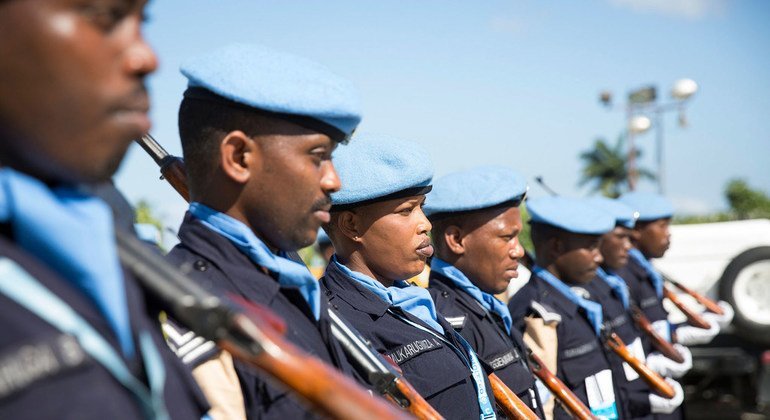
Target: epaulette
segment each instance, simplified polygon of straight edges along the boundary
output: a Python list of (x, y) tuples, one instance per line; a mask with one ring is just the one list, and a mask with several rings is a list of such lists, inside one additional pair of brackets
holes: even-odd
[(467, 320), (467, 316), (463, 315), (462, 316), (448, 317), (445, 316), (446, 321), (456, 330), (461, 330), (464, 326)]
[(546, 324), (553, 323), (561, 323), (562, 319), (561, 315), (551, 310), (542, 304), (538, 302), (533, 300), (530, 306), (533, 311), (539, 316), (541, 317)]
[(162, 324), (162, 329), (168, 345), (171, 349), (184, 364), (193, 368), (207, 361), (218, 354), (219, 350), (214, 342), (197, 335), (193, 332), (176, 323), (171, 319), (166, 319)]

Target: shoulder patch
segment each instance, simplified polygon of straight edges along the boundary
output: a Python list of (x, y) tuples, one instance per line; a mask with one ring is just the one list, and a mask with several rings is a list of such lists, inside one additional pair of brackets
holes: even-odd
[(169, 319), (162, 323), (162, 328), (167, 344), (171, 349), (184, 364), (195, 367), (215, 356), (219, 351), (214, 342), (199, 336), (176, 323), (173, 320)]
[(531, 301), (531, 307), (534, 312), (543, 319), (546, 324), (559, 323), (562, 321), (561, 315), (551, 310), (542, 304), (536, 301)]
[(467, 319), (468, 318), (464, 315), (460, 316), (451, 317), (445, 316), (446, 321), (456, 330), (460, 330), (465, 326)]

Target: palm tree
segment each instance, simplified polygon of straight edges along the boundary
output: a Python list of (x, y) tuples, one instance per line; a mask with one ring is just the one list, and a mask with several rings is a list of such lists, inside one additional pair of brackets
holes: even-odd
[[(619, 196), (627, 189), (628, 179), (627, 157), (625, 151), (625, 137), (621, 134), (613, 148), (609, 146), (605, 140), (600, 138), (596, 140), (592, 149), (582, 152), (579, 157), (584, 163), (579, 186), (593, 183), (592, 192), (599, 192), (605, 196), (615, 198)], [(644, 168), (637, 168), (638, 177), (654, 180), (655, 176), (651, 171)], [(641, 153), (637, 148), (635, 156), (637, 163)]]

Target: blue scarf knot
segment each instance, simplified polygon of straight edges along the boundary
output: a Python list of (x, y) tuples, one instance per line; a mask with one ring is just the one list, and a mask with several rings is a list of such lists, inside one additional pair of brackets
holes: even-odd
[(508, 307), (493, 295), (482, 291), (468, 279), (466, 275), (457, 268), (438, 258), (434, 257), (431, 262), (431, 270), (441, 274), (448, 278), (457, 286), (473, 297), (477, 301), (486, 309), (490, 312), (495, 313), (501, 317), (504, 323), (507, 333), (510, 334), (512, 323), (512, 318)]
[(579, 296), (572, 291), (569, 286), (542, 267), (535, 265), (533, 268), (533, 273), (541, 278), (555, 288), (569, 300), (585, 310), (589, 322), (594, 329), (597, 336), (600, 336), (603, 319), (602, 308), (600, 304), (591, 301)]
[(334, 264), (336, 268), (349, 277), (356, 280), (367, 289), (375, 294), (390, 305), (398, 307), (416, 317), (441, 334), (445, 331), (438, 322), (435, 305), (428, 291), (418, 286), (414, 286), (403, 280), (395, 281), (392, 287), (386, 287), (376, 280), (362, 273), (351, 270), (339, 262), (335, 253), (329, 264)]
[(600, 267), (597, 271), (598, 277), (610, 286), (618, 297), (620, 298), (625, 309), (629, 309), (629, 292), (628, 287), (624, 280), (614, 274), (608, 272), (604, 270)]
[(663, 296), (664, 281), (662, 277), (655, 269), (652, 265), (644, 256), (638, 249), (634, 248), (629, 251), (629, 256), (633, 259), (640, 265), (641, 265), (648, 275), (655, 289), (657, 297), (661, 300)]
[(105, 317), (117, 337), (124, 355), (131, 358), (135, 353), (125, 292), (123, 272), (118, 258), (112, 211), (105, 202), (71, 187), (50, 188), (39, 180), (9, 168), (1, 168), (0, 173), (0, 221), (11, 224), (15, 240), (21, 248), (34, 255), (88, 297)]
[(214, 210), (198, 202), (192, 202), (189, 207), (189, 212), (201, 222), (204, 226), (227, 239), (256, 264), (272, 272), (277, 274), (279, 283), (284, 286), (297, 288), (309, 305), (316, 320), (320, 318), (321, 303), (320, 298), (320, 287), (318, 282), (305, 265), (273, 253), (264, 242), (259, 239), (250, 228), (241, 222), (223, 213)]

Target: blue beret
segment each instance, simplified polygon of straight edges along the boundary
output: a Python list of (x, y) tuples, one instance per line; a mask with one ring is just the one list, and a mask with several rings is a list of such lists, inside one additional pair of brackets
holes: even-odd
[(334, 153), (332, 159), (342, 184), (341, 190), (331, 195), (333, 210), (343, 210), (372, 202), (407, 196), (424, 194), (430, 191), (433, 172), (433, 165), (427, 150), (416, 143), (381, 135), (371, 134), (356, 135), (355, 140), (348, 145), (337, 149)]
[(605, 197), (593, 197), (586, 200), (592, 205), (605, 211), (615, 218), (616, 224), (629, 228), (633, 228), (638, 217), (639, 213), (635, 211), (630, 207), (616, 199), (612, 199)]
[(667, 199), (661, 195), (653, 193), (635, 192), (630, 192), (620, 197), (619, 200), (639, 213), (638, 221), (651, 221), (660, 219), (671, 218), (674, 212), (672, 203)]
[(332, 242), (331, 241), (327, 233), (321, 228), (319, 228), (316, 242), (320, 245), (326, 244), (330, 244)]
[(433, 189), (429, 198), (426, 202), (424, 210), (428, 217), (444, 213), (452, 213), (483, 209), (509, 202), (522, 201), (528, 189), (526, 179), (509, 168), (496, 166), (483, 166), (459, 172), (452, 173), (444, 176), (434, 182)]
[(610, 214), (591, 205), (584, 199), (577, 199), (558, 196), (549, 196), (527, 200), (527, 210), (531, 217), (531, 222), (547, 224), (569, 232), (580, 234), (601, 235), (611, 231), (615, 226), (615, 219)]
[(234, 44), (188, 60), (181, 67), (181, 72), (188, 80), (188, 89), (184, 96), (203, 99), (222, 98), (240, 105), (274, 114), (305, 127), (328, 135), (338, 141), (344, 141), (351, 135), (361, 120), (360, 102), (356, 91), (350, 82), (336, 75), (323, 66), (303, 58), (254, 45)]

